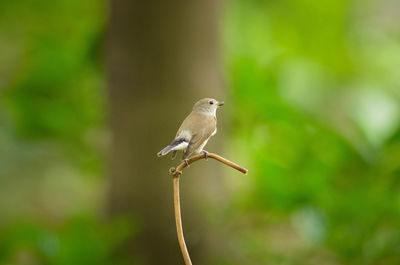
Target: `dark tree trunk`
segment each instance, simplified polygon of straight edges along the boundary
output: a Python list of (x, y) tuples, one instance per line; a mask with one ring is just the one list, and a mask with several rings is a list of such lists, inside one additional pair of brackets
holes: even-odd
[[(217, 47), (218, 15), (218, 3), (214, 0), (193, 1), (189, 0), (154, 1), (124, 0), (111, 0), (111, 9), (108, 49), (108, 63), (110, 74), (110, 118), (113, 136), (111, 163), (110, 216), (129, 215), (138, 226), (139, 232), (124, 246), (122, 254), (145, 264), (170, 265), (183, 264), (176, 236), (173, 213), (172, 179), (168, 174), (168, 168), (179, 163), (166, 157), (157, 158), (156, 153), (171, 141), (184, 117), (189, 113), (194, 102), (203, 97), (219, 97), (221, 84), (219, 71)], [(203, 257), (207, 256), (206, 237), (207, 231), (198, 209), (203, 191), (199, 183), (205, 183), (210, 180), (204, 177), (213, 165), (194, 166), (190, 173), (185, 173), (184, 178), (189, 178), (182, 188), (183, 212), (183, 223), (189, 249), (195, 264), (203, 264)], [(201, 171), (205, 175), (197, 175)]]

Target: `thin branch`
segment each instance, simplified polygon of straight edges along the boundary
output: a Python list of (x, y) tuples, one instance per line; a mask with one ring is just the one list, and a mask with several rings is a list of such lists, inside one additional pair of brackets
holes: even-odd
[(182, 224), (181, 215), (180, 202), (179, 181), (179, 176), (173, 176), (174, 202), (175, 214), (176, 228), (177, 234), (180, 247), (182, 254), (184, 260), (186, 265), (192, 265), (191, 259), (187, 249), (184, 237)]
[[(183, 171), (183, 169), (187, 167), (187, 165), (184, 161), (175, 168), (170, 168), (169, 172), (173, 177), (174, 204), (177, 235), (182, 255), (186, 265), (192, 265), (192, 264), (186, 245), (183, 232), (181, 216), (180, 199), (179, 183), (180, 177)], [(220, 156), (213, 153), (209, 153), (207, 154), (201, 154), (194, 156), (187, 161), (189, 165), (201, 159), (212, 158), (233, 168), (247, 175), (248, 170)]]
[[(245, 174), (247, 174), (248, 170), (214, 153), (210, 153), (206, 154), (202, 153), (194, 156), (187, 160), (189, 165), (201, 159), (203, 159), (212, 158), (229, 166)], [(182, 174), (183, 169), (187, 167), (186, 163), (184, 161), (175, 168), (169, 168), (171, 169), (169, 171), (170, 175), (174, 176)]]

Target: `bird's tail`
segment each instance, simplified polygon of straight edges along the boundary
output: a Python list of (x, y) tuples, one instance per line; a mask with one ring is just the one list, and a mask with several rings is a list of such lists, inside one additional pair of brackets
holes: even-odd
[(170, 145), (167, 146), (159, 152), (157, 154), (158, 158), (159, 157), (163, 156), (167, 154), (172, 150), (174, 146)]
[(171, 144), (167, 146), (157, 153), (157, 155), (158, 157), (166, 155), (170, 152), (174, 150), (176, 150), (177, 147), (187, 141), (184, 139), (175, 139)]

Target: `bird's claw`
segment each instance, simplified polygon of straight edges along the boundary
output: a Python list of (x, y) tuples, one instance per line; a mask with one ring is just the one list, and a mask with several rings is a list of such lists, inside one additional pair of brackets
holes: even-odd
[(186, 167), (190, 167), (190, 165), (188, 161), (188, 159), (183, 159), (184, 163), (185, 161)]
[(204, 154), (205, 161), (206, 160), (208, 159), (208, 154), (209, 152), (205, 150), (200, 151)]

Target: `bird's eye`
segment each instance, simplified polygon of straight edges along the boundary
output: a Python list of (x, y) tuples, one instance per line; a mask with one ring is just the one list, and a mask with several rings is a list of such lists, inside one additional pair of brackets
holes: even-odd
[(212, 105), (215, 103), (213, 101), (209, 101), (209, 104)]

